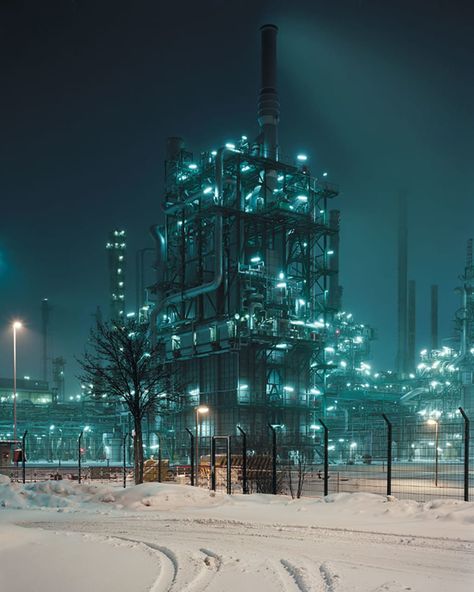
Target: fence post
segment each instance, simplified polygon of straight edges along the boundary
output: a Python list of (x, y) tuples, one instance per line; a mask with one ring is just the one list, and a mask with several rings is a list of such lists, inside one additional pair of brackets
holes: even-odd
[(81, 447), (82, 443), (83, 431), (81, 431), (78, 440), (78, 482), (80, 485), (81, 481)]
[(240, 432), (242, 436), (242, 486), (243, 494), (248, 494), (247, 473), (247, 435), (240, 426), (236, 426)]
[(382, 416), (385, 421), (387, 425), (387, 496), (391, 495), (392, 489), (392, 424), (386, 415), (387, 414), (382, 414)]
[(131, 434), (127, 433), (123, 436), (123, 488), (126, 488), (126, 475), (127, 477), (126, 470), (126, 443), (127, 439), (130, 435)]
[(272, 494), (275, 495), (277, 494), (277, 449), (276, 434), (276, 430), (274, 426), (269, 423), (268, 426), (272, 433)]
[(329, 432), (328, 428), (321, 418), (319, 422), (323, 428), (324, 432), (324, 438), (323, 442), (324, 452), (324, 496), (328, 496), (329, 469), (328, 471), (328, 452)]
[(470, 436), (470, 421), (463, 408), (459, 406), (459, 410), (464, 420), (464, 501), (469, 501), (469, 458)]
[(215, 436), (212, 436), (211, 443), (211, 464), (210, 468), (211, 472), (211, 490), (214, 491), (216, 490), (216, 470), (215, 463), (216, 451)]
[(26, 481), (26, 436), (28, 432), (26, 429), (22, 437), (22, 481), (24, 485)]
[(185, 428), (188, 433), (190, 437), (190, 455), (191, 463), (190, 462), (191, 469), (191, 477), (190, 475), (191, 481), (190, 483), (192, 487), (193, 486), (195, 485), (195, 473), (194, 458), (195, 454), (194, 439), (194, 435), (189, 428)]
[(231, 471), (232, 460), (231, 457), (231, 437), (230, 434), (227, 438), (227, 493), (229, 496), (232, 492)]
[(161, 476), (162, 460), (161, 441), (161, 437), (159, 433), (157, 433), (158, 445), (158, 451), (157, 472), (157, 480), (160, 484), (161, 482)]

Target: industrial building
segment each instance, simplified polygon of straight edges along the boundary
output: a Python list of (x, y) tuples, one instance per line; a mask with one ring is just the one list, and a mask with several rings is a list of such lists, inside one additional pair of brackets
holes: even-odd
[(321, 412), (326, 373), (329, 369), (325, 347), (333, 329), (332, 320), (339, 307), (338, 262), (339, 213), (331, 205), (338, 192), (322, 172), (318, 177), (311, 173), (307, 155), (295, 155), (293, 163), (280, 160), (278, 139), (279, 103), (276, 85), (276, 26), (262, 26), (262, 83), (258, 103), (259, 134), (255, 140), (245, 137), (194, 157), (180, 138), (168, 138), (165, 174), (164, 225), (152, 227), (158, 247), (156, 305), (151, 317), (157, 336), (164, 344), (167, 360), (178, 368), (186, 401), (184, 410), (173, 423), (177, 432), (192, 424), (195, 406), (206, 403), (213, 411), (203, 421), (203, 433), (235, 433), (237, 424), (257, 437), (266, 437), (268, 423), (277, 424), (302, 440), (311, 436), (310, 426)]

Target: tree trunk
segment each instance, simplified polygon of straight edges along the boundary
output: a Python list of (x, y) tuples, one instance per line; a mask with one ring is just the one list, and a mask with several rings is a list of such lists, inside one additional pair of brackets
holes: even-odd
[(143, 483), (143, 465), (144, 461), (143, 446), (142, 429), (141, 422), (139, 418), (134, 418), (134, 468), (135, 484), (139, 484)]

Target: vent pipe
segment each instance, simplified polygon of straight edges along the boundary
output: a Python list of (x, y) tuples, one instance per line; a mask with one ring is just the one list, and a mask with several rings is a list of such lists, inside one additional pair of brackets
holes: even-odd
[(279, 101), (276, 87), (277, 85), (277, 52), (276, 48), (278, 28), (272, 24), (268, 24), (261, 27), (261, 87), (258, 102), (258, 121), (261, 133), (262, 149), (262, 156), (269, 159), (278, 160), (278, 126), (280, 110)]

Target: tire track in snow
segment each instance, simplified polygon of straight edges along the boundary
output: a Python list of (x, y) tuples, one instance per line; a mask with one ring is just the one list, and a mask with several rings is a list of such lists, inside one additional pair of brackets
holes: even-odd
[(152, 551), (159, 559), (161, 567), (160, 573), (151, 587), (150, 586), (149, 592), (161, 592), (164, 590), (171, 590), (178, 573), (179, 563), (177, 557), (173, 551), (169, 548), (142, 540), (133, 539), (121, 536), (110, 536), (110, 540), (116, 539), (141, 545)]
[(325, 587), (325, 592), (336, 592), (337, 588), (337, 584), (340, 577), (332, 571), (327, 562), (320, 564), (319, 570), (323, 580)]
[(297, 567), (285, 559), (280, 559), (281, 564), (292, 579), (297, 588), (299, 592), (312, 592), (311, 587), (307, 584), (306, 579), (304, 572), (302, 568)]
[(222, 557), (216, 553), (206, 548), (200, 548), (199, 550), (202, 555), (199, 562), (193, 561), (199, 565), (200, 565), (200, 569), (196, 576), (189, 583), (185, 584), (184, 588), (180, 587), (176, 592), (204, 592), (221, 568), (222, 564)]

